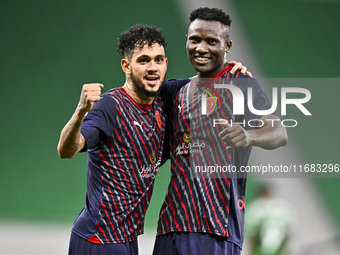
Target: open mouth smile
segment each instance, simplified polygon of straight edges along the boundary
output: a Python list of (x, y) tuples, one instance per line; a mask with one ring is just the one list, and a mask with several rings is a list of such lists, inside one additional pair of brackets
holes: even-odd
[(194, 58), (197, 63), (200, 64), (205, 64), (210, 61), (211, 58), (208, 57), (196, 56)]
[(148, 84), (152, 86), (156, 85), (160, 78), (158, 75), (147, 75), (149, 76), (145, 76), (145, 79)]

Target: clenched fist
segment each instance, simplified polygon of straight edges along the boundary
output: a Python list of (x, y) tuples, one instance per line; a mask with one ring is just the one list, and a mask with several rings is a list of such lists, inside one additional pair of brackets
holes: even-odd
[(84, 84), (82, 88), (80, 99), (78, 106), (81, 111), (86, 112), (90, 111), (92, 107), (94, 102), (96, 102), (100, 100), (101, 90), (104, 86), (103, 84), (97, 83), (92, 83), (88, 84)]
[(252, 141), (250, 133), (241, 126), (239, 124), (231, 125), (228, 123), (222, 123), (222, 127), (226, 128), (219, 133), (219, 137), (224, 141), (227, 147), (227, 149), (235, 149), (239, 147), (246, 147), (250, 145), (251, 145), (251, 141)]

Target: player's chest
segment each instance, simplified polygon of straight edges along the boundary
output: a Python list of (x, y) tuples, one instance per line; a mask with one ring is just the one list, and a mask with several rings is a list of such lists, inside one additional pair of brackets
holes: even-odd
[(130, 105), (126, 104), (116, 108), (117, 110), (116, 123), (119, 123), (115, 127), (112, 137), (122, 143), (125, 141), (129, 143), (141, 141), (155, 140), (156, 141), (160, 140), (160, 136), (164, 135), (165, 121), (165, 115), (161, 104), (153, 104), (148, 108), (141, 108), (134, 105)]
[(221, 119), (225, 119), (229, 120), (233, 118), (232, 111), (232, 99), (231, 95), (222, 90), (215, 90), (213, 94), (208, 88), (203, 91), (196, 89), (192, 89), (189, 87), (177, 98), (176, 105), (173, 109), (173, 116), (174, 121), (178, 126), (186, 129), (199, 128), (210, 128), (214, 127), (216, 120)]

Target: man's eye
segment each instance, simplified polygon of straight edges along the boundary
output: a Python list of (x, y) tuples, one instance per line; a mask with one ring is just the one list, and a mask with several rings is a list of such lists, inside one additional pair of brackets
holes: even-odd
[(215, 40), (210, 40), (209, 43), (211, 45), (213, 45), (217, 43), (217, 41)]
[(190, 38), (190, 41), (193, 43), (197, 43), (198, 41), (198, 39), (196, 38)]
[(162, 63), (163, 62), (163, 58), (157, 58), (156, 61), (158, 63)]
[(147, 60), (145, 59), (140, 59), (139, 62), (142, 63), (147, 63)]

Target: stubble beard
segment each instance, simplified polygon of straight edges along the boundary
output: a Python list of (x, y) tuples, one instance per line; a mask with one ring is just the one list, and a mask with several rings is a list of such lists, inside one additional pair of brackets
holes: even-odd
[(165, 75), (162, 81), (161, 79), (161, 84), (158, 89), (157, 91), (149, 91), (147, 90), (145, 85), (139, 78), (135, 77), (132, 71), (131, 70), (131, 75), (130, 75), (133, 86), (135, 86), (139, 92), (141, 92), (144, 96), (149, 97), (153, 97), (157, 96), (159, 91), (163, 84), (165, 77)]

